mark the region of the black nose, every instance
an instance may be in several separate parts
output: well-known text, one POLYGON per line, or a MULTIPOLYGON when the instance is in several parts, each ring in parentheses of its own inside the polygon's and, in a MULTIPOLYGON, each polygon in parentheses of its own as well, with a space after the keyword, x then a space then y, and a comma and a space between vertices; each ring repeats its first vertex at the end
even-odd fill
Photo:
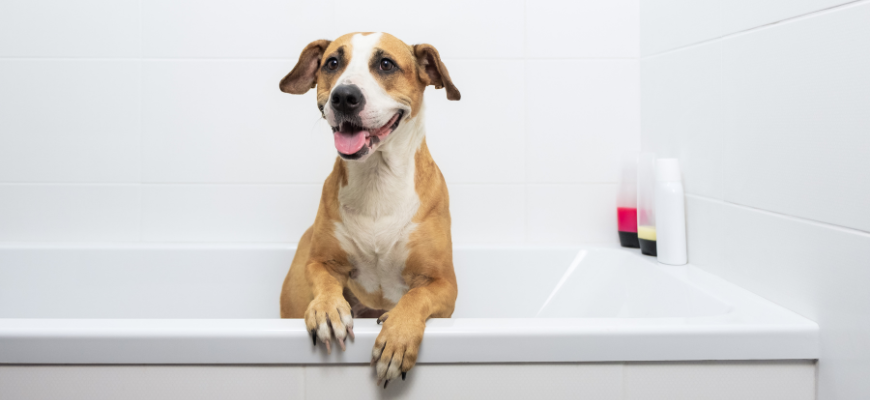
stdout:
POLYGON ((360 89, 356 85, 350 84, 338 86, 332 91, 331 102, 333 109, 340 113, 351 115, 355 114, 362 109, 365 103, 365 100, 360 89))

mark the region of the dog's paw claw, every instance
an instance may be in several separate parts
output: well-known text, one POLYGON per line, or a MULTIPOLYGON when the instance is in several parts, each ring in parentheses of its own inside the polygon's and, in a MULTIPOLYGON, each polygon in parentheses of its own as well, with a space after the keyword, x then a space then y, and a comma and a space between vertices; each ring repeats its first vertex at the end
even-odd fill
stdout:
POLYGON ((313 344, 316 346, 318 340, 324 343, 327 353, 331 353, 331 341, 334 338, 342 350, 346 350, 345 339, 349 336, 353 339, 353 320, 350 313, 351 309, 344 297, 328 296, 316 298, 310 303, 305 313, 304 318, 307 329, 311 332, 313 344))
POLYGON ((426 323, 415 319, 407 319, 400 316, 394 316, 385 323, 375 343, 372 353, 372 359, 378 379, 391 380, 401 377, 405 379, 407 371, 414 366, 422 339, 426 323))

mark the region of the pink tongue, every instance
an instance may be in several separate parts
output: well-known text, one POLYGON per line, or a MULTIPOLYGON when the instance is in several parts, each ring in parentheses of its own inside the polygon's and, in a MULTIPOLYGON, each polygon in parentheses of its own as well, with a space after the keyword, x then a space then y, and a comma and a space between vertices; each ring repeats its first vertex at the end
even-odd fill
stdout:
POLYGON ((348 155, 356 153, 364 146, 366 139, 367 131, 362 130, 357 132, 347 133, 343 133, 339 131, 335 132, 334 133, 335 148, 341 153, 348 155))

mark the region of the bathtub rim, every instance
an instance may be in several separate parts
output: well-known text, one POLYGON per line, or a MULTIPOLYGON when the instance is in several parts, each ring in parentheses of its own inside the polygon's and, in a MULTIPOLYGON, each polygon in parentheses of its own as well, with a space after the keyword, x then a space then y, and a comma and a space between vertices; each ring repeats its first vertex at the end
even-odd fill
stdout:
MULTIPOLYGON (((418 362, 425 363, 664 361, 792 359, 818 359, 818 327, 816 323, 692 265, 672 267, 649 261, 652 266, 694 285, 732 305, 732 311, 723 315, 688 318, 513 318, 509 319, 487 318, 432 319, 427 324, 426 336, 418 362)), ((175 319, 0 319, 0 364, 333 364, 369 362, 371 347, 380 328, 372 319, 357 319, 355 327, 357 338, 344 354, 338 350, 327 356, 322 346, 313 347, 302 320, 258 319, 175 319)), ((278 243, 2 243, 0 250, 39 249, 237 249, 294 250, 296 244, 278 243)), ((489 249, 514 248, 527 249, 570 248, 574 250, 601 249, 632 252, 613 245, 546 244, 483 244, 454 246, 458 248, 489 249)))

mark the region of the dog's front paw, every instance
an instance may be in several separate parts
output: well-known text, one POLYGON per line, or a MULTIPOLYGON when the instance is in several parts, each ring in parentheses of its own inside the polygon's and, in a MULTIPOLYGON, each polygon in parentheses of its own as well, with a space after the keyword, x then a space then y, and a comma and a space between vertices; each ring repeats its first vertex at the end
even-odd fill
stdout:
POLYGON ((383 323, 383 327, 375 342, 372 354, 372 363, 376 368, 378 379, 385 381, 384 388, 390 380, 400 377, 404 380, 406 372, 415 365, 420 345, 424 334, 425 322, 416 318, 403 316, 399 314, 385 313, 378 319, 378 323, 383 323))
POLYGON ((316 345, 318 339, 324 343, 328 353, 331 353, 330 343, 333 335, 343 351, 345 348, 345 338, 349 336, 352 340, 354 338, 353 327, 353 314, 350 306, 343 296, 320 296, 311 301, 304 315, 305 323, 312 337, 313 344, 316 345))

